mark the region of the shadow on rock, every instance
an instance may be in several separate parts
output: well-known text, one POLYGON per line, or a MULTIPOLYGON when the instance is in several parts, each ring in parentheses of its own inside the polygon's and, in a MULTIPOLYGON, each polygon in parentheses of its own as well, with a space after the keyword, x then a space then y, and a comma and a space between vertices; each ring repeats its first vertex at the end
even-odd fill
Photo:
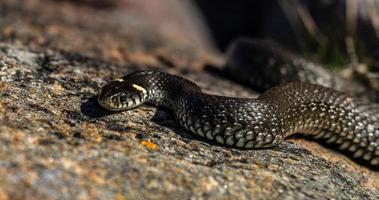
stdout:
POLYGON ((178 122, 176 122, 170 113, 170 112, 163 108, 158 108, 156 112, 151 120, 155 123, 161 126, 168 128, 185 139, 192 140, 196 140, 205 142, 209 142, 209 141, 188 131, 179 125, 178 122))
POLYGON ((168 128, 183 138, 183 140, 195 140, 200 141, 206 143, 210 145, 225 147, 228 147, 225 145, 223 145, 211 140, 209 140, 203 137, 201 137, 191 132, 180 126, 178 122, 174 120, 174 119, 170 113, 170 112, 163 108, 158 108, 156 112, 151 120, 155 123, 161 126, 168 128))
POLYGON ((101 107, 97 102, 97 96, 95 96, 88 99, 87 100, 87 101, 82 103, 81 106, 81 112, 88 117, 93 118, 98 118, 113 114, 118 113, 120 112, 109 111, 101 107))

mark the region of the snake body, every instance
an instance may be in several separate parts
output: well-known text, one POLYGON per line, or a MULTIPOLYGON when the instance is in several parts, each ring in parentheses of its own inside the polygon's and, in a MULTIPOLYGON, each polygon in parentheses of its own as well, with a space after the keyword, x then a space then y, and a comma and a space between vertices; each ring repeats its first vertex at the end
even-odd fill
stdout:
POLYGON ((285 49, 276 44, 270 42, 250 39, 242 39, 244 38, 235 40, 228 49, 227 62, 224 71, 229 77, 261 91, 265 91, 277 85, 290 82, 305 82, 320 85, 357 96, 367 92, 365 87, 357 82, 343 78, 337 74, 323 67, 319 63, 308 60, 285 49))
POLYGON ((374 166, 379 166, 379 105, 360 98, 355 97, 325 87, 307 83, 290 83, 271 88, 256 99, 218 96, 202 93, 200 87, 187 79, 161 72, 151 71, 143 71, 130 74, 122 78, 111 82, 102 88, 98 101, 101 106, 109 110, 117 111, 131 109, 146 103, 166 107, 171 112, 180 125, 195 134, 228 146, 247 149, 272 147, 282 142, 284 138, 295 133, 301 133, 315 136, 335 145, 340 148, 352 152, 354 157, 363 159, 374 166))

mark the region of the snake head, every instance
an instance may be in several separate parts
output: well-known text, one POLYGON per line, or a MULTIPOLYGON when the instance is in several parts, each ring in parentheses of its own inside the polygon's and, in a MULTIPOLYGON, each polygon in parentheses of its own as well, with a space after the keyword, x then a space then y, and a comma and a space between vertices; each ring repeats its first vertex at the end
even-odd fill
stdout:
POLYGON ((98 97, 98 101, 99 105, 108 110, 113 111, 120 111, 135 108, 141 105, 146 101, 147 97, 147 90, 143 87, 139 85, 131 83, 122 79, 116 79, 103 87, 98 97))

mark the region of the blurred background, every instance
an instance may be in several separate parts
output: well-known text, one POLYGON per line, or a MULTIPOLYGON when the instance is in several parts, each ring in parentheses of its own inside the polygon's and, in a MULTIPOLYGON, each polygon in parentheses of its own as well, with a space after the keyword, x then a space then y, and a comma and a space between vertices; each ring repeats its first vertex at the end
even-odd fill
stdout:
MULTIPOLYGON (((13 16, 11 10, 25 10, 24 17, 33 18, 33 23, 37 23, 43 34, 48 34, 44 39, 59 35, 64 36, 63 31, 70 31, 74 29, 59 29, 68 22, 80 28, 85 28, 87 33, 95 28, 99 35, 108 32, 125 34, 134 33, 139 36, 145 37, 144 41, 149 41, 149 47, 156 45, 156 38, 165 38, 173 43, 180 44, 184 46, 193 46, 206 52, 225 52, 230 43, 237 38, 242 37, 271 40, 298 54, 310 59, 323 63, 327 67, 335 69, 352 68, 374 79, 378 78, 379 64, 378 38, 379 34, 379 1, 375 0, 239 0, 232 1, 224 0, 90 0, 34 0, 16 1, 3 0, 0 9, 0 14, 3 18, 0 22, 1 32, 0 40, 4 40, 24 34, 29 34, 18 17, 13 17, 14 21, 9 21, 9 16, 13 16)), ((97 45, 93 40, 86 38, 79 41, 74 37, 69 42, 76 39, 77 49, 81 49, 92 41, 92 47, 97 45)), ((115 54, 124 55, 122 45, 115 45, 118 49, 113 57, 120 60, 120 57, 115 54)), ((55 44, 60 42, 55 37, 44 44, 55 44)), ((104 51, 104 42, 99 51, 104 51)), ((83 31, 79 37, 84 36, 83 31)), ((110 42, 105 45, 113 44, 110 42)))
POLYGON ((379 30, 378 11, 379 1, 371 0, 292 0, 285 1, 271 0, 246 1, 242 0, 232 1, 206 1, 196 0, 195 3, 199 7, 217 47, 221 50, 225 50, 232 40, 237 37, 244 36, 255 38, 271 39, 290 49, 306 56, 312 57, 332 67, 342 66, 353 63, 364 62, 377 69, 379 67, 375 59, 378 55, 378 38, 379 30))
POLYGON ((351 67, 366 74, 370 72, 369 76, 377 78, 376 74, 379 70, 379 53, 378 49, 379 23, 379 1, 373 0, 259 0, 252 1, 246 0, 229 1, 225 0, 187 0, 183 1, 173 0, 78 0, 73 2, 94 7, 98 9, 119 9, 123 7, 145 16, 165 36, 185 41, 191 44, 202 48, 224 52, 233 40, 239 37, 266 39, 276 42, 292 51, 311 59, 316 60, 331 68, 343 68, 347 66, 351 67))

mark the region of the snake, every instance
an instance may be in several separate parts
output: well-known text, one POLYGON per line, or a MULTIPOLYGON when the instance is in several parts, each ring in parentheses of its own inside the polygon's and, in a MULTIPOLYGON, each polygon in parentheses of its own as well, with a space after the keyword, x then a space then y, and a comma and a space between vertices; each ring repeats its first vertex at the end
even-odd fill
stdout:
POLYGON ((257 98, 242 98, 205 94, 197 84, 185 78, 164 72, 147 70, 132 73, 108 83, 101 90, 97 99, 100 106, 111 111, 122 111, 136 108, 144 104, 148 104, 166 108, 180 125, 192 133, 222 145, 244 149, 250 149, 271 148, 281 143, 285 138, 296 133, 300 133, 318 138, 337 147, 342 150, 350 152, 354 158, 360 159, 375 167, 379 166, 379 105, 358 97, 329 88, 311 83, 297 82, 281 84, 270 89, 263 93, 257 98))
MULTIPOLYGON (((223 69, 224 74, 233 80, 244 84, 259 91, 265 91, 277 85, 289 82, 306 82, 320 85, 357 96, 367 97, 369 92, 365 86, 356 81, 347 79, 321 65, 320 63, 305 58, 290 51, 271 41, 259 40, 248 38, 240 38, 231 43, 227 51, 226 65, 223 69)), ((368 97, 372 100, 376 100, 375 97, 368 97)))

